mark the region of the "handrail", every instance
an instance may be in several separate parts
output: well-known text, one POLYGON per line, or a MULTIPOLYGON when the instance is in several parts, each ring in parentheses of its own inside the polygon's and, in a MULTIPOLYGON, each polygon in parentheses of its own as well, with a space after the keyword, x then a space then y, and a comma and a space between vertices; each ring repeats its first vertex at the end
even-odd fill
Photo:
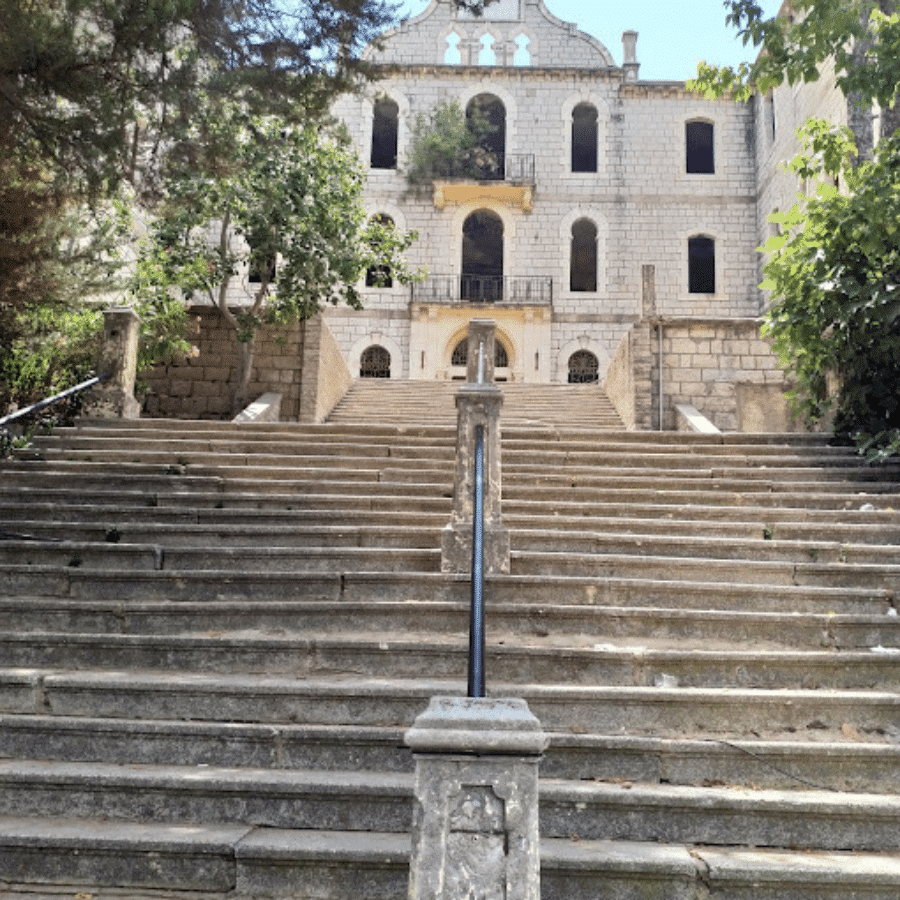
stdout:
POLYGON ((8 423, 36 412, 54 403, 94 386, 99 383, 108 379, 107 375, 96 376, 62 392, 33 404, 26 408, 7 415, 0 419, 0 429, 8 423))
MULTIPOLYGON (((472 698, 483 698, 485 694, 484 656, 485 652, 484 602, 483 593, 484 567, 483 543, 484 531, 484 425, 478 424, 475 429, 473 529, 470 624, 468 682, 468 696, 472 698)), ((477 372, 477 384, 484 384, 484 341, 479 344, 479 352, 477 372)))

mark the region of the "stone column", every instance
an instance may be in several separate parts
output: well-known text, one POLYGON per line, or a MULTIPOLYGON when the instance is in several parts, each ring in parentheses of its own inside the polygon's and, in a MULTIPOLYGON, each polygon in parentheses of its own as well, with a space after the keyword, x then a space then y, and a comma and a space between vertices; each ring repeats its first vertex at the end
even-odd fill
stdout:
POLYGON ((627 82, 634 82, 638 80, 638 74, 640 65, 636 56, 636 45, 638 37, 638 33, 632 30, 624 32, 622 36, 623 50, 623 60, 624 80, 627 82))
POLYGON ((131 307, 104 309, 104 334, 98 362, 98 374, 107 376, 107 380, 90 390, 85 399, 82 415, 88 418, 119 418, 132 419, 140 417, 140 406, 134 396, 140 318, 131 307))
POLYGON ((540 862, 538 812, 538 763, 549 739, 522 699, 434 697, 404 737, 416 760, 409 900, 540 900, 540 862))
POLYGON ((502 525, 501 502, 500 415, 503 398, 501 390, 487 379, 493 376, 494 323, 486 320, 474 320, 470 323, 467 366, 469 374, 477 373, 478 344, 485 343, 485 383, 468 382, 456 392, 457 424, 456 467, 454 481, 454 499, 451 520, 442 532, 442 572, 465 573, 471 571, 473 535, 476 430, 480 425, 484 430, 484 570, 486 574, 508 573, 510 552, 509 533, 502 525))

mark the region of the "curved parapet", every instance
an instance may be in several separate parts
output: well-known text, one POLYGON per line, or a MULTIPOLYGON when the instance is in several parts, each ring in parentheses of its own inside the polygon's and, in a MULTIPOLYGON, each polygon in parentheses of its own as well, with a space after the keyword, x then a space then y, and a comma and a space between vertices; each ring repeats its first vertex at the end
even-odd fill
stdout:
POLYGON ((497 0, 487 7, 481 18, 457 10, 453 0, 432 0, 423 12, 384 34, 366 50, 364 55, 371 63, 400 65, 463 65, 530 66, 544 68, 566 68, 617 69, 610 51, 595 38, 552 14, 542 0, 497 0))

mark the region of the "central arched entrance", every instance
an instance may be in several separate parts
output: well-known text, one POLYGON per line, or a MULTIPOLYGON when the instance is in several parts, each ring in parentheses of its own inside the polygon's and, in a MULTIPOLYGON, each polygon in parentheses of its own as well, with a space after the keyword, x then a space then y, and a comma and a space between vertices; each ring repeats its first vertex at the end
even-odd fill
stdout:
POLYGON ((473 302, 494 302, 503 298, 503 224, 501 218, 491 210, 483 209, 471 213, 463 223, 462 256, 461 299, 473 302))

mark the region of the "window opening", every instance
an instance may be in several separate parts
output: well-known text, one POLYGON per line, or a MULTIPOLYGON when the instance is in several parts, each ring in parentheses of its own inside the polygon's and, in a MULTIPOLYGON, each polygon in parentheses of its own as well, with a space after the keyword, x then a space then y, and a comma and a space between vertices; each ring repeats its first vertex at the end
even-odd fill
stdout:
POLYGON ((462 62, 461 52, 459 48, 461 37, 454 32, 446 37, 447 48, 444 55, 444 63, 451 65, 458 65, 462 62))
POLYGON ((477 136, 478 144, 473 161, 477 173, 476 177, 488 180, 504 180, 505 148, 505 107, 499 98, 491 94, 480 94, 470 101, 466 110, 467 126, 477 136))
POLYGON ((486 34, 481 37, 480 42, 482 46, 479 54, 478 65, 491 66, 496 65, 496 54, 493 48, 495 40, 490 34, 486 34))
POLYGON ((686 173, 707 174, 714 174, 714 131, 712 123, 699 121, 686 122, 686 173))
POLYGON ((582 103, 575 107, 572 114, 571 172, 596 172, 598 159, 598 114, 596 108, 590 104, 582 103))
POLYGON ((573 224, 572 229, 570 260, 570 291, 595 292, 597 288, 597 229, 593 222, 587 219, 580 219, 573 224))
POLYGON ((266 284, 274 284, 276 280, 277 268, 277 257, 273 254, 264 260, 260 259, 251 253, 248 274, 248 283, 262 284, 264 280, 266 284))
MULTIPOLYGON (((383 265, 375 265, 368 268, 366 274, 365 283, 366 287, 388 288, 392 287, 392 274, 389 266, 383 265)), ((379 214, 373 217, 374 222, 386 228, 393 228, 394 224, 392 217, 383 214, 379 214)))
POLYGON ((469 215, 463 224, 461 282, 461 299, 473 302, 493 302, 503 299, 503 222, 497 214, 489 210, 478 210, 469 215))
POLYGON ((360 367, 360 378, 390 378, 390 371, 391 359, 389 351, 378 345, 374 345, 367 348, 361 356, 360 367))
POLYGON ((572 384, 579 383, 597 383, 599 379, 599 363, 596 355, 587 350, 578 350, 570 356, 568 364, 568 383, 572 384))
POLYGON ((513 57, 513 62, 515 66, 531 66, 531 54, 528 48, 531 41, 525 34, 521 34, 516 37, 514 42, 517 48, 513 57))
POLYGON ((697 236, 689 239, 688 244, 689 293, 715 293, 715 243, 713 239, 705 236, 697 236))
POLYGON ((372 144, 370 162, 371 168, 384 169, 396 168, 397 160, 399 107, 395 101, 385 98, 377 101, 374 106, 372 133, 372 144))

